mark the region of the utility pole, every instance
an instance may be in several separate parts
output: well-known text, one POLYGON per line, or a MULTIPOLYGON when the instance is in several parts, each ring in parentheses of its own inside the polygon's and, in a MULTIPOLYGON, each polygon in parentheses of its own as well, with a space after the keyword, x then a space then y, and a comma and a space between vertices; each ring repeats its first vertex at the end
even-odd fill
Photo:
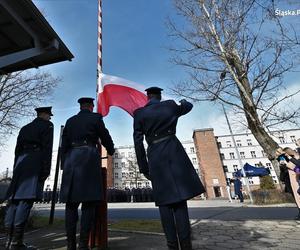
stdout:
POLYGON ((252 194, 250 189, 249 182, 244 170, 242 161, 240 157, 240 154, 237 147, 234 137, 229 120, 226 113, 224 105, 222 105, 224 114, 226 119, 227 124, 229 128, 230 133, 234 146, 237 156, 239 163, 239 164, 241 167, 241 168, 244 178, 246 184, 250 199, 251 204, 253 203, 252 194))

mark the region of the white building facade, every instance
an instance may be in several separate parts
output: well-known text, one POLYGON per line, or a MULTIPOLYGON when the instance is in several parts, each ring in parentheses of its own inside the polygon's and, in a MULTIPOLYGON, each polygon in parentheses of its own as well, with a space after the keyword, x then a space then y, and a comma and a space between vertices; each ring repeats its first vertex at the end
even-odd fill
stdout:
MULTIPOLYGON (((275 184, 280 184, 276 176, 275 172, 271 163, 266 156, 262 148, 258 143, 252 134, 248 133, 244 133, 242 134, 235 134, 234 137, 237 146, 237 150, 235 149, 233 141, 231 135, 227 135, 215 136, 218 143, 221 158, 226 178, 233 178, 233 173, 241 168, 238 158, 238 153, 239 155, 243 166, 246 162, 247 163, 253 166, 259 166, 261 165, 270 169, 271 175, 275 184)), ((300 138, 300 129, 291 129, 289 130, 272 132, 271 136, 282 148, 289 147, 295 150, 296 146, 295 143, 298 138, 300 138)), ((249 177, 248 179, 250 185, 260 185, 259 177, 249 177)))
MULTIPOLYGON (((117 147, 115 153, 113 157, 113 182, 115 188, 136 188, 151 187, 151 182, 144 177, 143 174, 139 173, 135 152, 134 146, 130 145, 128 146, 123 146, 117 147)), ((194 144, 192 140, 188 141, 183 141, 182 144, 190 159, 196 171, 199 176, 199 165, 197 159, 195 148, 194 144)))

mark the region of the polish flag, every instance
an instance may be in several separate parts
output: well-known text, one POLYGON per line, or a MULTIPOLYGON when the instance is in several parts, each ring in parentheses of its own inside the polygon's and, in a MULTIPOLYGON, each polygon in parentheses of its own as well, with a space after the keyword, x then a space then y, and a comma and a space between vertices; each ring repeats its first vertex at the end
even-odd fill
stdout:
POLYGON ((110 106, 115 106, 120 108, 128 112, 132 117, 134 111, 138 108, 145 106, 148 100, 146 94, 144 94, 145 87, 134 82, 114 76, 104 74, 100 72, 98 80, 98 101, 97 105, 98 111, 102 116, 106 116, 109 112, 110 106))

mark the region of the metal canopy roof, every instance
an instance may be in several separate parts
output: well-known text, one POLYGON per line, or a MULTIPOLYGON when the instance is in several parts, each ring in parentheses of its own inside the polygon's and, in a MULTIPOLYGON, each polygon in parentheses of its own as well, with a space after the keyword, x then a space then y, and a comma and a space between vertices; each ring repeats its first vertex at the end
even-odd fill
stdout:
POLYGON ((31 0, 0 0, 0 74, 8 73, 12 72, 54 63, 72 59, 74 57, 72 54, 31 0))

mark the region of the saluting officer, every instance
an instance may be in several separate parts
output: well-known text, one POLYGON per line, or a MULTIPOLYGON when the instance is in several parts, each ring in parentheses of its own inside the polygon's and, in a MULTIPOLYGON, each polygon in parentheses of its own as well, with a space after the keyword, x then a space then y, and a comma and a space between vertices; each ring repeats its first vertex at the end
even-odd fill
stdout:
POLYGON ((88 249, 89 234, 95 214, 95 209, 98 202, 103 200, 102 179, 99 150, 96 146, 100 139, 102 144, 106 149, 109 155, 113 155, 114 151, 114 145, 110 135, 104 124, 101 114, 93 113, 94 104, 93 103, 94 98, 81 98, 77 101, 80 103, 80 112, 76 115, 67 120, 66 124, 63 131, 62 142, 62 161, 63 171, 62 182, 60 190, 60 201, 66 203, 65 217, 66 231, 69 250, 76 250, 76 229, 78 217, 78 206, 82 202, 81 211, 80 236, 79 249, 88 249))
POLYGON ((176 129, 177 121, 179 117, 186 114, 191 110, 193 105, 185 100, 180 101, 181 105, 177 105, 173 100, 161 101, 161 93, 162 89, 156 86, 146 89, 149 102, 143 107, 136 110, 134 114, 134 141, 136 154, 140 172, 144 174, 152 183, 154 199, 155 203, 159 208, 162 223, 167 240, 168 249, 178 249, 178 238, 180 243, 181 249, 192 249, 190 235, 191 237, 189 218, 186 200, 205 192, 204 188, 191 162, 182 145, 176 136, 176 129), (144 136, 148 144, 147 153, 147 157, 143 142, 144 136))
POLYGON ((15 150, 15 155, 13 175, 12 181, 5 197, 9 200, 9 204, 5 219, 5 226, 7 233, 6 249, 34 249, 36 248, 26 246, 23 242, 24 228, 28 219, 34 201, 42 199, 44 182, 50 173, 53 142, 53 125, 50 121, 50 117, 52 116, 51 107, 41 107, 35 109, 37 113, 37 118, 22 128, 19 133, 15 150))

